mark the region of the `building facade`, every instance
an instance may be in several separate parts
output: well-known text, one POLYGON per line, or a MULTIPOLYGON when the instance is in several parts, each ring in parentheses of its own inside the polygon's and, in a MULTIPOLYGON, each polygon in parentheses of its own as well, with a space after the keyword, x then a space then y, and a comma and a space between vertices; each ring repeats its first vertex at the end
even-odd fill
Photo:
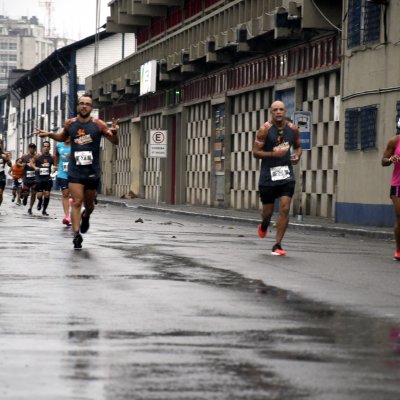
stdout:
POLYGON ((122 120, 122 145, 117 148, 112 193, 119 195, 131 190, 153 200, 157 197, 168 203, 182 203, 250 209, 259 209, 258 188, 259 161, 252 158, 252 147, 257 130, 268 118, 268 109, 273 100, 282 99, 286 104, 290 118, 298 109, 310 113, 310 149, 304 152, 297 174, 299 183, 292 212, 334 218, 338 177, 339 116, 335 111, 340 103, 341 7, 325 2, 318 11, 311 1, 223 0, 173 2, 150 2, 146 5, 116 0, 110 3, 111 13, 107 23, 107 30, 137 32, 138 51, 130 57, 91 77, 89 87, 102 115, 108 118, 114 115, 122 120), (150 93, 141 95, 141 68, 152 59, 157 62, 156 89, 150 93), (151 133, 155 130, 167 131, 167 158, 150 157, 151 133), (320 10, 328 21, 319 14, 320 10))
POLYGON ((7 151, 11 152, 13 160, 25 152, 30 141, 36 143, 40 149, 40 139, 33 134, 36 127, 50 131, 56 132, 60 130, 67 119, 76 115, 77 101, 77 96, 85 92, 85 79, 94 72, 95 64, 94 59, 98 58, 97 68, 102 69, 133 53, 136 48, 136 40, 134 34, 114 34, 102 32, 98 35, 94 35, 58 49, 31 70, 27 71, 11 85, 11 90, 17 99, 17 107, 10 107, 9 121, 15 121, 15 126, 9 125, 9 133, 7 137, 7 151))
POLYGON ((28 70, 32 68, 52 53, 56 49, 71 43, 71 40, 60 38, 51 38, 46 36, 45 31, 45 27, 41 25, 36 17, 29 18, 25 17, 18 19, 11 19, 8 17, 0 16, 0 90, 5 90, 8 86, 8 79, 10 71, 16 69, 24 69, 28 70))
POLYGON ((391 168, 381 168, 381 159, 390 137, 400 133, 398 122, 400 118, 400 69, 399 65, 400 55, 400 28, 397 22, 400 11, 400 3, 395 1, 344 0, 342 80, 341 90, 342 104, 342 115, 340 125, 342 137, 338 161, 338 171, 339 169, 336 211, 338 221, 351 223, 359 221, 365 225, 385 226, 392 225, 394 221, 394 213, 389 196, 391 168))

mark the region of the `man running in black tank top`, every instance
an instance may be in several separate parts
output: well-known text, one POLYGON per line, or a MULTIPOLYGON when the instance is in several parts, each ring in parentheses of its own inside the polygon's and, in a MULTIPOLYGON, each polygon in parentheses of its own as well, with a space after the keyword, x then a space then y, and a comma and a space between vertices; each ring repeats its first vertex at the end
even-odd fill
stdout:
POLYGON ((291 200, 294 193, 295 183, 295 179, 292 165, 299 163, 302 152, 300 140, 299 129, 287 120, 285 104, 281 101, 274 101, 271 106, 271 120, 264 123, 260 128, 257 133, 255 142, 253 146, 253 156, 262 160, 261 165, 259 183, 259 191, 262 204, 262 220, 258 227, 258 233, 261 238, 265 238, 274 209, 275 200, 279 198, 279 215, 277 219, 277 228, 275 242, 273 246, 271 254, 281 256, 286 255, 286 251, 282 249, 281 243, 288 225, 291 200), (290 148, 293 148, 294 154, 290 155, 290 148))
POLYGON ((77 117, 67 120, 61 133, 50 133, 37 128, 35 133, 41 137, 48 137, 57 141, 65 141, 69 135, 71 139, 71 158, 69 163, 68 176, 70 194, 73 200, 71 216, 72 223, 72 227, 74 234, 73 244, 76 249, 81 248, 83 239, 80 233, 86 233, 89 228, 89 220, 94 208, 94 200, 101 175, 100 162, 100 145, 101 137, 104 136, 113 144, 118 144, 119 140, 117 133, 119 128, 115 120, 113 120, 112 127, 108 128, 106 123, 102 120, 91 117, 92 105, 92 99, 87 95, 82 95, 78 101, 78 113, 77 117), (85 210, 80 212, 83 204, 85 210))

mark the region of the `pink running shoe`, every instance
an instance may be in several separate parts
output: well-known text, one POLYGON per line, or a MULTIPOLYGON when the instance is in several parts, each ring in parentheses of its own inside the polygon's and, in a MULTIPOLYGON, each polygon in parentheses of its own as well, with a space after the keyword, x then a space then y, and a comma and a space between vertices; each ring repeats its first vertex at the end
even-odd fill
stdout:
POLYGON ((65 216, 63 220, 62 219, 62 223, 68 226, 71 226, 72 224, 69 216, 65 216))

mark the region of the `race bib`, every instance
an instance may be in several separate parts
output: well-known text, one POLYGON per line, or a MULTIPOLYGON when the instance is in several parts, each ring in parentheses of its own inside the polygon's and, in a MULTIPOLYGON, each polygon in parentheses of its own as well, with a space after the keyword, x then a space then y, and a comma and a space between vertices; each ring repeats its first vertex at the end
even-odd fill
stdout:
POLYGON ((39 168, 39 175, 44 176, 49 175, 50 171, 49 173, 49 168, 39 168))
POLYGON ((62 170, 65 172, 68 172, 68 168, 69 162, 63 162, 62 166, 62 170))
POLYGON ((271 176, 271 180, 274 181, 284 180, 290 177, 290 173, 289 166, 278 166, 270 169, 271 176))
POLYGON ((18 179, 18 183, 22 184, 23 180, 24 179, 20 178, 18 179))
POLYGON ((35 171, 29 170, 30 171, 26 171, 26 176, 27 178, 31 178, 35 177, 35 171))
POLYGON ((75 155, 76 165, 91 165, 93 162, 93 155, 91 151, 78 151, 80 152, 75 152, 75 155))

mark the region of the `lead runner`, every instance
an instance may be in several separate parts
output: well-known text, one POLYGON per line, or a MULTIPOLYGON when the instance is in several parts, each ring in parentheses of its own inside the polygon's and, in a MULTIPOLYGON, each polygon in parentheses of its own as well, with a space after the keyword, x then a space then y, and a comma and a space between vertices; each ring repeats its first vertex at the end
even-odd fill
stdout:
POLYGON ((94 208, 94 202, 97 188, 99 184, 101 176, 100 159, 100 143, 102 135, 112 143, 117 145, 119 141, 118 132, 119 126, 114 118, 110 129, 103 120, 91 116, 93 105, 91 97, 85 94, 79 98, 77 109, 78 113, 77 117, 67 120, 62 131, 58 133, 52 133, 36 128, 35 134, 41 137, 48 137, 56 141, 63 142, 69 137, 71 138, 71 157, 68 169, 68 187, 73 200, 71 216, 72 228, 74 233, 73 244, 75 249, 81 249, 83 240, 81 233, 83 234, 87 232, 89 228, 89 220, 94 208), (85 210, 82 212, 82 204, 85 210))

